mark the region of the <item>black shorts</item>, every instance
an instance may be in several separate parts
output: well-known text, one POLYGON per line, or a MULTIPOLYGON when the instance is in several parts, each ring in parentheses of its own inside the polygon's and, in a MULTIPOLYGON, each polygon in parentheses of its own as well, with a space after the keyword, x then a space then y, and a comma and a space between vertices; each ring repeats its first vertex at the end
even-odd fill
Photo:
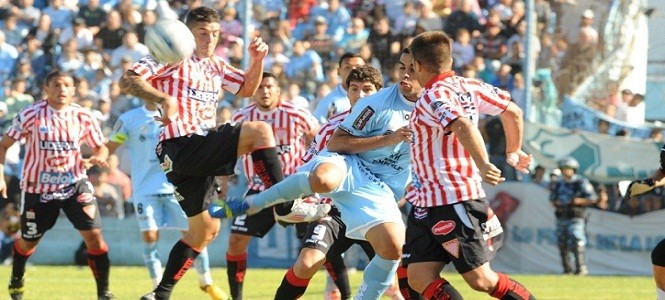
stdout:
POLYGON ((437 261, 447 263, 452 262, 459 273, 464 273, 472 270, 489 261, 493 254, 488 247, 489 234, 485 232, 489 207, 487 202, 483 200, 472 200, 450 205, 426 208, 414 207, 409 214, 406 232, 406 242, 403 253, 403 264, 407 265, 412 263, 437 261))
POLYGON ((342 221, 338 211, 334 207, 329 215, 309 224, 307 232, 302 240, 302 248, 318 249, 325 254, 327 259, 330 260, 340 256, 350 248, 354 244, 358 244, 364 251, 371 261, 375 253, 369 242, 361 240, 357 240, 346 237, 346 226, 342 221))
POLYGON ((175 195, 185 213, 189 217, 195 216, 206 210, 212 199, 216 196, 213 176, 232 175, 237 159, 237 151, 242 123, 231 125, 227 123, 221 126, 215 131, 209 131, 205 136, 193 134, 189 136, 183 136, 163 141, 158 144, 156 151, 163 169, 169 182, 175 186, 175 195))
POLYGON ((60 213, 61 208, 76 230, 89 230, 97 228, 101 228, 102 223, 98 206, 92 191, 92 186, 87 179, 82 179, 72 185, 57 192, 40 194, 26 193, 22 193, 21 208, 21 237, 27 241, 36 241, 42 238, 43 234, 54 226, 60 213))
POLYGON ((242 215, 234 218, 231 227, 231 232, 237 234, 259 237, 265 236, 268 232, 276 223, 273 213, 273 207, 272 206, 262 210, 255 214, 251 215, 242 215))

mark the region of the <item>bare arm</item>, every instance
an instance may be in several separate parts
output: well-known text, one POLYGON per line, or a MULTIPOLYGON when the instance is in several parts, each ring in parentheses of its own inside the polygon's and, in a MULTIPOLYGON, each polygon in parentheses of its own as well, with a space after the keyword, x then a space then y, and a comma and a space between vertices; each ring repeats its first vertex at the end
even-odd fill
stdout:
POLYGON ((523 135, 523 115, 521 109, 513 103, 509 103, 509 104, 504 112, 499 115, 503 126, 506 139, 506 158, 507 163, 519 171, 524 173, 528 173, 528 169, 527 169, 531 162, 532 156, 525 153, 521 150, 523 135))
POLYGON ((161 105, 162 109, 162 116, 157 120, 165 125, 171 122, 170 117, 177 114, 177 105, 174 98, 163 92, 156 89, 136 73, 129 70, 121 77, 119 84, 122 91, 142 99, 146 101, 150 101, 161 105))
POLYGON ((397 130, 387 135, 374 136, 370 137, 361 137, 355 136, 341 129, 336 129, 329 141, 327 146, 328 150, 345 154, 354 154, 376 149, 387 146, 391 146, 403 141, 410 141, 412 135, 408 126, 404 126, 397 130))
POLYGON ((501 177, 501 171, 489 162, 488 154, 485 147, 481 134, 477 127, 468 119, 464 117, 459 117, 450 123, 448 127, 457 137, 458 140, 464 148, 471 156, 476 165, 479 169, 483 180, 493 185, 503 182, 506 179, 501 177))
POLYGON ((250 97, 254 95, 259 86, 264 68, 264 59, 268 52, 268 48, 267 44, 263 42, 261 38, 255 38, 249 46, 248 49, 250 56, 250 64, 248 68, 245 72, 245 76, 244 81, 237 94, 236 95, 240 97, 250 97))
POLYGON ((7 135, 4 135, 0 141, 0 194, 3 198, 7 198, 7 188, 4 176, 4 164, 5 162, 7 149, 13 145, 17 141, 7 135))
POLYGON ((319 126, 314 126, 310 131, 304 135, 305 143, 306 146, 308 146, 311 144, 315 137, 319 129, 319 126))
POLYGON ((92 147, 93 156, 87 159, 84 159, 84 161, 86 168, 89 168, 93 166, 91 165, 95 165, 103 167, 108 167, 107 159, 108 159, 109 154, 109 150, 105 145, 101 145, 101 146, 93 148, 92 147))

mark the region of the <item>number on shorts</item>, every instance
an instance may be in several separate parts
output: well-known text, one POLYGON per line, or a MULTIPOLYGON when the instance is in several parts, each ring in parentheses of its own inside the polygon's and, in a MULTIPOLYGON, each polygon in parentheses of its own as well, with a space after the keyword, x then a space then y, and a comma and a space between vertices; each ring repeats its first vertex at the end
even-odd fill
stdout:
POLYGON ((318 225, 314 228, 313 232, 314 234, 312 237, 313 239, 318 240, 323 240, 327 229, 328 228, 323 225, 318 225))
POLYGON ((26 222, 26 226, 28 227, 26 234, 32 236, 36 235, 38 233, 37 228, 37 224, 34 222, 26 222))
POLYGON ((142 203, 138 203, 137 206, 137 213, 139 214, 143 214, 143 207, 142 203))

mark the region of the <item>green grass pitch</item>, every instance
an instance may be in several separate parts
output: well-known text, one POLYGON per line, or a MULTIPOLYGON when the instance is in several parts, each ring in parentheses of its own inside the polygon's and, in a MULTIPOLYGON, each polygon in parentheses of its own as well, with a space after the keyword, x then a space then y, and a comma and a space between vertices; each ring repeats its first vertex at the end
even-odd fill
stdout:
MULTIPOLYGON (((600 300, 621 299, 656 299, 653 278, 645 276, 588 276, 584 277, 556 275, 515 275, 511 276, 525 285, 539 299, 596 299, 600 300)), ((37 265, 28 267, 26 274, 26 287, 25 300, 49 299, 54 300, 58 299, 69 300, 96 299, 94 283, 90 269, 72 266, 49 266, 37 265)), ((151 284, 145 267, 112 267, 111 272, 111 289, 119 300, 136 299, 151 290, 151 284)), ((285 269, 248 269, 244 286, 244 299, 251 300, 273 299, 275 290, 281 281, 285 269)), ((195 270, 191 269, 176 287, 172 296, 173 300, 188 299, 208 299, 207 295, 198 290, 198 280, 195 270)), ((476 292, 467 287, 457 273, 443 273, 444 277, 460 290, 465 299, 492 299, 488 295, 476 292)), ((313 278, 307 291, 302 299, 322 299, 325 282, 323 270, 313 278)), ((213 280, 227 292, 226 270, 222 268, 213 268, 213 280)), ((0 266, 0 279, 8 282, 11 270, 11 266, 0 266)), ((357 288, 362 276, 362 271, 350 275, 353 289, 357 288)), ((0 299, 9 299, 5 287, 0 295, 0 299)))

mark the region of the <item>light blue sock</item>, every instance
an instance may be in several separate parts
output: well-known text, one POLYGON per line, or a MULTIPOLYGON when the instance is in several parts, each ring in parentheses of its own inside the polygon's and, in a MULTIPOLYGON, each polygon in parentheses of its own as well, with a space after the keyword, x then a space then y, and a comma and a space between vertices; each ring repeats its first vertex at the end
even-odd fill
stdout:
POLYGON ((201 286, 205 286, 213 284, 212 278, 210 272, 209 259, 207 247, 201 251, 199 255, 194 262, 194 266, 196 270, 199 275, 199 281, 201 286))
POLYGON ((399 264, 399 260, 388 260, 375 255, 374 257, 367 266, 364 271, 363 280, 354 299, 357 300, 380 299, 383 294, 393 281, 399 264))
POLYGON ((309 172, 298 172, 288 176, 282 181, 259 193, 247 199, 249 206, 253 208, 264 208, 272 206, 276 204, 286 202, 300 198, 305 195, 313 194, 309 181, 309 172))
POLYGON ((161 281, 162 273, 162 266, 156 242, 145 243, 145 245, 143 256, 144 262, 148 270, 150 278, 153 280, 153 283, 161 281))

